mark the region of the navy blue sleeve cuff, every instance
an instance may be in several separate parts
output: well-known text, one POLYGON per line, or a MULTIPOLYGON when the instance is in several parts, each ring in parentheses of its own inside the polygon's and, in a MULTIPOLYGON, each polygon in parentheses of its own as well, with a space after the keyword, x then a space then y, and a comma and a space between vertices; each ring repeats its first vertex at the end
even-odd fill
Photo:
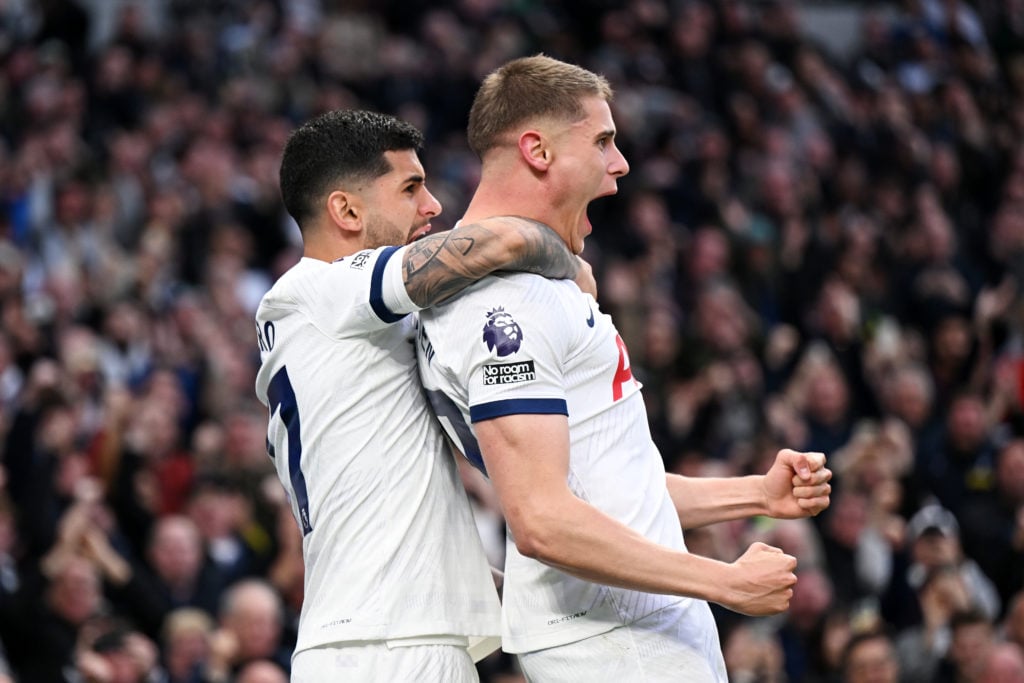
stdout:
POLYGON ((400 247, 392 246, 382 250, 374 266, 371 276, 370 296, 369 301, 372 309, 379 319, 388 324, 394 323, 404 318, 406 314, 396 314, 389 310, 383 300, 383 278, 386 265, 391 257, 400 247))
POLYGON ((470 418, 473 423, 504 416, 519 414, 560 414, 568 416, 566 400, 561 399, 508 399, 475 405, 470 407, 470 418))

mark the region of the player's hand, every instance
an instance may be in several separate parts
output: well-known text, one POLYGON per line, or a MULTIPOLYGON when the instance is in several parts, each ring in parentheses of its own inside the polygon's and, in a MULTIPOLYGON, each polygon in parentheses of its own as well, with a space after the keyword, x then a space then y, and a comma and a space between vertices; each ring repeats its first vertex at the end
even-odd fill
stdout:
POLYGON ((743 555, 730 565, 726 580, 726 599, 720 604, 734 611, 750 616, 766 616, 787 610, 797 578, 794 572, 797 564, 796 558, 784 553, 781 549, 759 542, 754 542, 743 555))
POLYGON ((829 483, 833 473, 825 465, 826 459, 824 453, 805 453, 783 448, 777 455, 775 461, 763 480, 765 503, 769 515, 775 518, 786 519, 806 517, 816 515, 829 506, 831 487, 829 483))

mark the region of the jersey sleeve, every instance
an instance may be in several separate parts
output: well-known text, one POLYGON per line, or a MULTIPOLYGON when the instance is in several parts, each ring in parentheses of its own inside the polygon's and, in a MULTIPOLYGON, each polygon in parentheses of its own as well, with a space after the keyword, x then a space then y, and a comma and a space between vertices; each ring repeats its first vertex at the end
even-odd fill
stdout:
POLYGON ((536 276, 514 276, 506 280, 498 278, 492 285, 476 291, 467 310, 468 316, 456 331, 466 338, 456 342, 465 348, 465 373, 470 420, 476 422, 514 414, 568 414, 564 375, 564 362, 569 352, 572 335, 572 321, 567 319, 558 290, 561 285, 536 276))
POLYGON ((406 247, 386 247, 378 258, 371 283, 371 305, 380 319, 386 322, 394 322, 412 312, 422 309, 409 298, 405 283, 403 263, 406 247), (380 278, 376 276, 380 268, 380 278))
POLYGON ((329 336, 339 338, 359 335, 382 329, 401 320, 418 308, 409 298, 404 286, 402 271, 403 247, 385 247, 377 249, 361 251, 331 263, 307 270, 294 286, 297 297, 317 328, 329 336))

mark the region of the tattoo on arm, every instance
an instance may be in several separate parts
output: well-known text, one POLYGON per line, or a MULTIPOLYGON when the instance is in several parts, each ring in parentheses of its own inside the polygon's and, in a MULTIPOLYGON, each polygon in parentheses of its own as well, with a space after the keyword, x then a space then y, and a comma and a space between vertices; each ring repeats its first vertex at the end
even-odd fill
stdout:
POLYGON ((403 261, 405 286, 412 301, 423 308, 438 303, 492 272, 503 270, 537 273, 552 278, 576 278, 579 262, 556 233, 543 223, 520 217, 496 217, 461 226, 455 230, 428 236, 408 246, 403 261))

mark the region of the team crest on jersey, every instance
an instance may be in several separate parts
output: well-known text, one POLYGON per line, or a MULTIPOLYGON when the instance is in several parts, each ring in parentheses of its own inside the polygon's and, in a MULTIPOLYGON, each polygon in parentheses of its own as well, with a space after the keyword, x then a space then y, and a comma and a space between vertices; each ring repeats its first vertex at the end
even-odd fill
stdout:
POLYGON ((365 251, 356 254, 353 257, 350 264, 350 268, 357 269, 363 269, 371 257, 372 252, 365 251))
POLYGON ((490 351, 496 350, 498 357, 504 357, 517 352, 520 348, 523 338, 523 333, 518 323, 500 306, 487 313, 487 321, 483 330, 483 340, 490 351))

